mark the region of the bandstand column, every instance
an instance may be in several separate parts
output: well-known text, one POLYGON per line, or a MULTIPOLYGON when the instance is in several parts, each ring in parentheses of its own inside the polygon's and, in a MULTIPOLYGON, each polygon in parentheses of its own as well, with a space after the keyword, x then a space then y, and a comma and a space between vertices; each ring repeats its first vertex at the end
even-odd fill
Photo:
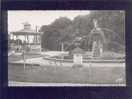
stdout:
POLYGON ((61 51, 64 51, 64 45, 65 44, 61 43, 61 51))
POLYGON ((27 35, 27 43, 29 44, 27 44, 30 49, 29 39, 29 35, 27 35))
POLYGON ((14 33, 13 35, 13 41, 14 39, 14 33))

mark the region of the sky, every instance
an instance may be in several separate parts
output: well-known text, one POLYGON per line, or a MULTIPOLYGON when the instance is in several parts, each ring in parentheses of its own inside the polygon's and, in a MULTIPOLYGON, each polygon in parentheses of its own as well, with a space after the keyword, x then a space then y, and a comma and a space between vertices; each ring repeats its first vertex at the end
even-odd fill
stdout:
POLYGON ((51 24, 54 20, 60 17, 66 17, 72 20, 77 16, 80 15, 87 15, 91 12, 88 10, 49 10, 51 11, 47 10, 43 10, 45 11, 41 10, 37 11, 33 10, 28 11, 26 10, 27 11, 22 10, 17 11, 13 10, 15 11, 11 10, 13 11, 8 11, 8 30, 9 32, 16 31, 23 29, 23 23, 27 22, 31 24, 33 30, 34 29, 35 29, 36 26, 41 27, 43 25, 47 25, 51 24))

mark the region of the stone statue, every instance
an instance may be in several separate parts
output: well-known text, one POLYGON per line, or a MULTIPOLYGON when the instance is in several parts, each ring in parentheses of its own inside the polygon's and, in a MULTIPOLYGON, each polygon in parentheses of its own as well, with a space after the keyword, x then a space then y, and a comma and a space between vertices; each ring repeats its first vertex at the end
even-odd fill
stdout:
POLYGON ((98 28, 98 22, 95 18, 93 21, 95 29, 96 28, 98 28))
POLYGON ((100 29, 98 23, 97 19, 95 19, 93 20, 94 26, 94 28, 97 30, 101 31, 101 27, 100 29))

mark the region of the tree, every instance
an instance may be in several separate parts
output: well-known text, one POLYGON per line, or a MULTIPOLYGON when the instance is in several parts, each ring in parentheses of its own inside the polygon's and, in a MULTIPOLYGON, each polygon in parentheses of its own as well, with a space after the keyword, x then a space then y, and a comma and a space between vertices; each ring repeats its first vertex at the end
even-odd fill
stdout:
POLYGON ((60 50, 61 46, 60 48, 61 45, 60 42, 61 44, 63 37, 64 39, 65 34, 62 32, 70 23, 71 25, 71 20, 67 18, 63 17, 59 17, 61 18, 57 19, 51 24, 47 26, 42 26, 40 30, 42 33, 43 31, 42 40, 42 47, 50 50, 60 50))
POLYGON ((94 27, 93 20, 96 19, 98 20, 99 27, 101 28, 104 33, 105 37, 107 41, 107 50, 110 50, 114 48, 114 50, 119 50, 117 47, 120 47, 120 50, 123 49, 125 44, 125 13, 122 11, 109 11, 103 10, 105 11, 91 11, 90 14, 86 15, 82 15, 75 17, 73 21, 65 17, 61 17, 57 19, 52 23, 50 25, 44 26, 41 27, 40 31, 43 32, 42 39, 42 47, 51 50, 60 50, 61 43, 63 42, 66 49, 68 49, 68 47, 73 48, 70 46, 74 46, 74 41, 76 37, 80 36, 82 39, 81 44, 80 42, 80 47, 86 50, 88 50, 90 45, 88 45, 89 39, 89 35, 94 27), (76 32, 77 30, 78 32, 78 33, 76 32), (113 47, 114 45, 115 47, 113 47))

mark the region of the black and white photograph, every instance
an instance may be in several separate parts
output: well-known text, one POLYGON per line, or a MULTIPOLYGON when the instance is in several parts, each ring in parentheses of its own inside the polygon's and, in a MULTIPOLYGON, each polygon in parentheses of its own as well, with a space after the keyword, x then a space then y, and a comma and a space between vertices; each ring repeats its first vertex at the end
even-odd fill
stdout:
POLYGON ((8 72, 8 86, 70 86, 117 86, 126 86, 126 61, 125 30, 125 10, 17 10, 8 10, 8 72))

